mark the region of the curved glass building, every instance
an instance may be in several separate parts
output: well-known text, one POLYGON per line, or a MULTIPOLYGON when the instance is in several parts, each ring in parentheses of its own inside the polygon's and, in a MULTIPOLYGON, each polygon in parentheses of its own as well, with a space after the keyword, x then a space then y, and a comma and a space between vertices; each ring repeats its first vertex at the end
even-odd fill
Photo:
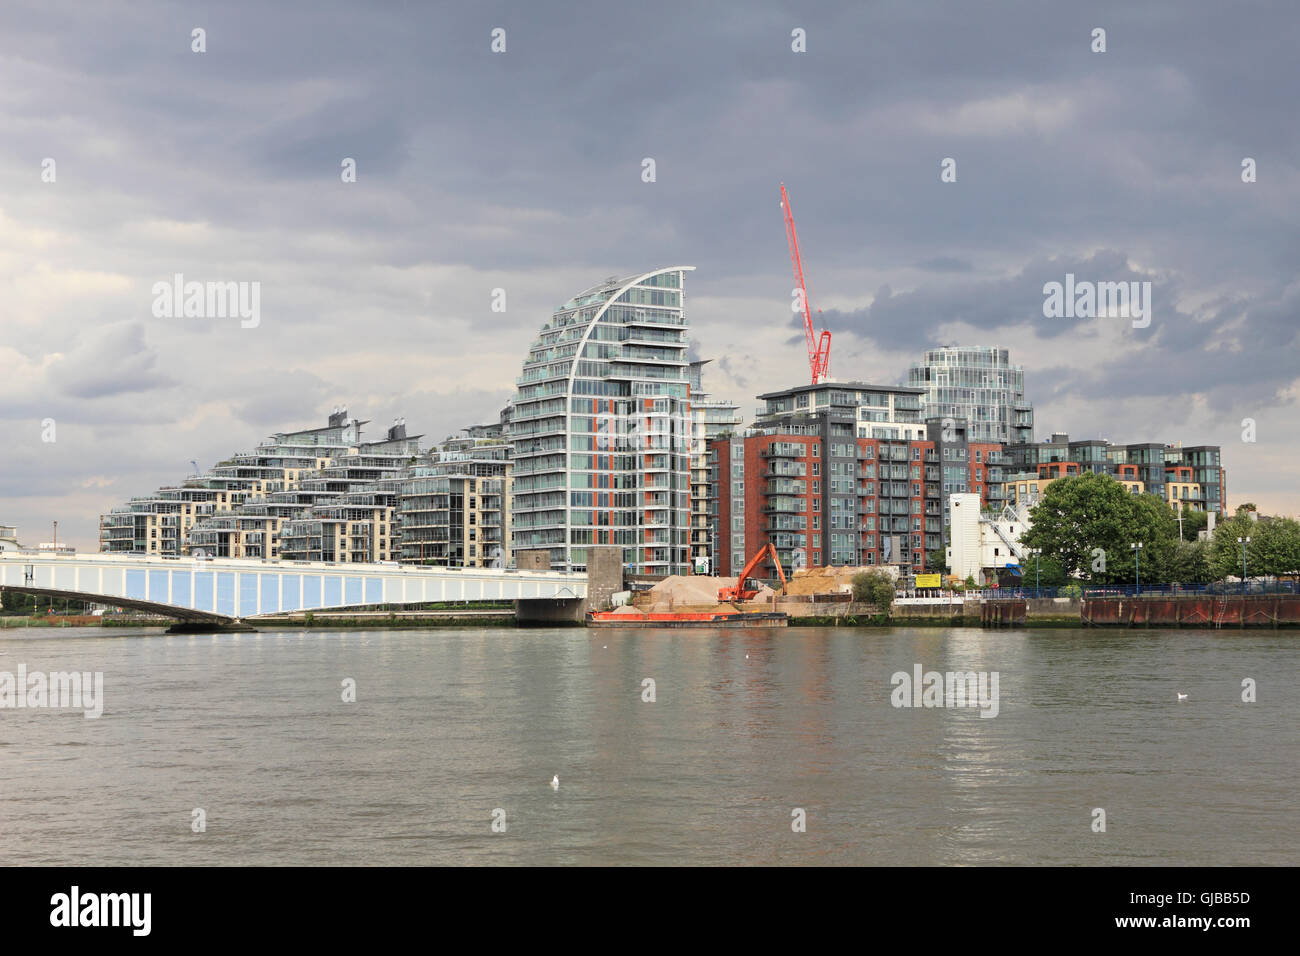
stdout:
POLYGON ((684 278, 693 266, 675 266, 624 278, 612 278, 582 292, 555 310, 527 352, 510 415, 508 434, 512 444, 513 471, 512 524, 513 550, 547 549, 553 569, 585 570, 587 545, 620 545, 628 573, 681 574, 688 572, 691 414, 687 324, 684 306, 684 278))

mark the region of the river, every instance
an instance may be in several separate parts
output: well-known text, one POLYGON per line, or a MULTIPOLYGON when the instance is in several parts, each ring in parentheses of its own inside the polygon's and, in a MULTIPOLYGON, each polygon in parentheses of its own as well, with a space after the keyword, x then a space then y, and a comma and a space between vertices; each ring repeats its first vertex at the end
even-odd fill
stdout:
POLYGON ((103 714, 95 720, 74 709, 0 709, 0 864, 961 864, 1295 864, 1300 857, 1298 632, 791 628, 747 631, 528 629, 350 631, 168 636, 156 631, 33 629, 0 631, 0 672, 103 672, 103 714), (984 718, 979 707, 894 707, 891 674, 925 670, 997 673, 997 716, 984 718), (1257 681, 1257 702, 1242 702, 1244 678, 1257 681), (1094 832, 1097 808, 1105 811, 1105 832, 1094 832))

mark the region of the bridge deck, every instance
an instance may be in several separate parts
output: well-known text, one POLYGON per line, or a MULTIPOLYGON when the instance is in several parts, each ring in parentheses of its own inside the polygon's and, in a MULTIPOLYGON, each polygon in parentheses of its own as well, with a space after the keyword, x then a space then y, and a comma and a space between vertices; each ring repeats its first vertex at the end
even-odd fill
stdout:
POLYGON ((204 559, 97 554, 59 555, 0 551, 0 588, 158 611, 188 620, 231 620, 285 612, 377 605, 490 600, 569 600, 587 597, 587 575, 561 572, 489 569, 450 569, 388 564, 333 563, 243 559, 204 559))

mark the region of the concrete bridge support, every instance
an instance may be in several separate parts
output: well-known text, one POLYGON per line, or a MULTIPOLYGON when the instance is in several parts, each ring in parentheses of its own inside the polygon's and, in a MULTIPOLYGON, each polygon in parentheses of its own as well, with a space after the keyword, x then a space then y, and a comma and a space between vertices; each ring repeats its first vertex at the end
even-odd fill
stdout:
MULTIPOLYGON (((520 600, 515 602, 516 618, 518 624, 583 624, 587 610, 608 610, 613 593, 623 590, 622 546, 587 546, 587 598, 566 600, 520 600)), ((521 570, 550 570, 548 550, 527 550, 515 552, 517 567, 521 570)))

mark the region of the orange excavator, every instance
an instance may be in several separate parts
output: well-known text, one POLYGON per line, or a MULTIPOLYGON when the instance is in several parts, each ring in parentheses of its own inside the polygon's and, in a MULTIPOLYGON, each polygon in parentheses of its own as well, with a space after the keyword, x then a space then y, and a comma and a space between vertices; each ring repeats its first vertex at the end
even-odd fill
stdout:
POLYGON ((775 546, 769 541, 750 559, 741 572, 735 585, 718 589, 718 600, 722 603, 729 603, 752 600, 758 593, 756 588, 747 588, 748 578, 766 555, 770 554, 782 584, 782 593, 785 593, 787 582, 775 546))

